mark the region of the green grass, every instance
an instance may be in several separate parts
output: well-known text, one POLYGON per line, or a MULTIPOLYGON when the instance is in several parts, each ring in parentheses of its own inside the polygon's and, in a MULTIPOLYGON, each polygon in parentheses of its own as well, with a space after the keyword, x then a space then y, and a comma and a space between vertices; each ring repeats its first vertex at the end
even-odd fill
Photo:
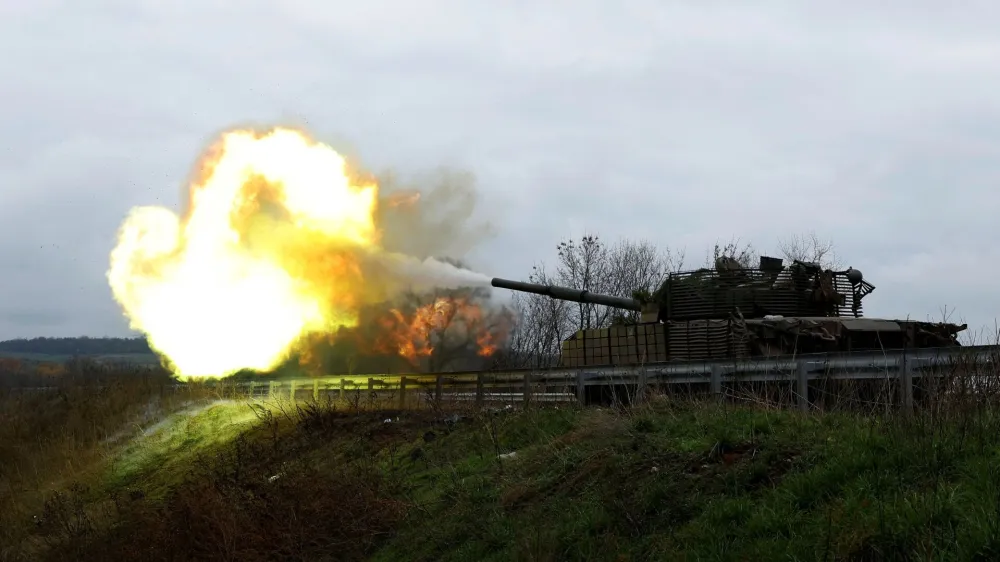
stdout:
MULTIPOLYGON (((376 554, 378 560, 518 560, 649 559, 714 560, 925 559, 988 560, 995 556, 1000 518, 1000 461, 997 434, 974 430, 958 421, 927 426, 916 422, 881 425, 874 420, 834 415, 803 417, 790 413, 703 406, 660 406, 630 417, 601 412, 547 411, 521 414, 504 421, 500 445, 519 449, 517 459, 500 465, 487 447, 473 446, 460 435, 424 446, 424 466, 413 466, 407 493, 430 502, 412 511, 405 527, 376 554)), ((993 417, 980 419, 980 429, 997 427, 993 417)))
POLYGON ((154 499, 162 498, 180 483, 178 479, 199 455, 209 454, 230 443, 258 419, 245 403, 236 401, 221 402, 201 403, 172 414, 164 420, 147 429, 130 441, 110 460, 108 469, 104 477, 104 487, 112 491, 117 490, 142 488, 144 494, 154 499))
POLYGON ((452 424, 433 412, 354 412, 344 405, 275 404, 255 411, 241 403, 224 403, 173 414, 154 431, 125 440, 84 488, 75 488, 50 501, 46 520, 31 537, 49 559, 291 560, 991 560, 1000 558, 1000 421, 991 407, 967 405, 947 416, 877 417, 846 413, 802 415, 795 412, 686 401, 660 399, 629 409, 558 407, 463 412, 464 418, 452 424))

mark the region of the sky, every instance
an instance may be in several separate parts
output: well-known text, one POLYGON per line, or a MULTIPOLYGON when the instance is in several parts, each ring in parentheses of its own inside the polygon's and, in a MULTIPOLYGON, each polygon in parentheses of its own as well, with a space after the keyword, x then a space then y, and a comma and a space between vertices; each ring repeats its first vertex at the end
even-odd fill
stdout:
POLYGON ((941 319, 943 306, 958 320, 991 332, 1000 311, 1000 252, 994 220, 1000 207, 1000 2, 964 2, 962 10, 929 0, 870 2, 575 0, 479 2, 469 0, 355 1, 91 0, 87 2, 0 0, 0 218, 0 338, 131 334, 104 278, 117 227, 133 205, 164 205, 178 210, 185 182, 201 150, 223 130, 251 124, 300 126, 370 167, 418 173, 444 166, 474 173, 479 196, 477 220, 491 222, 495 233, 467 258, 488 275, 524 278, 536 262, 554 262, 557 242, 586 233, 646 240, 685 253, 699 267, 712 244, 737 237, 770 254, 782 237, 810 232, 834 242, 841 263, 860 269, 877 288, 866 300, 866 316, 941 319))

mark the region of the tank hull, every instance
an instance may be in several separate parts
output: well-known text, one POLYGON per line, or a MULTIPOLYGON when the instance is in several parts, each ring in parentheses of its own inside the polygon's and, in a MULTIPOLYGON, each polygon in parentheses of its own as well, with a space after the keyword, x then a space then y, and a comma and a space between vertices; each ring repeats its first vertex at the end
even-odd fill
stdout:
POLYGON ((578 331, 563 342, 560 364, 565 367, 629 365, 675 361, 737 359, 784 356, 804 353, 841 352, 959 346, 957 334, 965 329, 965 325, 871 318, 789 317, 772 316, 752 319, 708 319, 647 323, 578 331))

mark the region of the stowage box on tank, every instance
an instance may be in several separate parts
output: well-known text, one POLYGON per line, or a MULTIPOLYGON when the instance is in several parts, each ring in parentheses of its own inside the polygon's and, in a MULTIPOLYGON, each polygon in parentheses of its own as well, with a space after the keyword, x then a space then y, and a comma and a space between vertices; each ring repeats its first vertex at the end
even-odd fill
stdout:
POLYGON ((824 270, 817 264, 795 261, 786 267, 780 258, 761 257, 759 268, 743 268, 735 260, 720 257, 714 267, 670 274, 655 292, 644 299, 605 295, 563 287, 528 283, 495 278, 491 281, 494 287, 549 296, 556 299, 607 306, 641 313, 639 322, 578 331, 562 343, 561 364, 566 367, 628 365, 679 360, 696 360, 776 356, 802 353, 958 346, 957 334, 968 326, 955 324, 863 318, 861 302, 875 288, 853 267, 842 271, 824 270))

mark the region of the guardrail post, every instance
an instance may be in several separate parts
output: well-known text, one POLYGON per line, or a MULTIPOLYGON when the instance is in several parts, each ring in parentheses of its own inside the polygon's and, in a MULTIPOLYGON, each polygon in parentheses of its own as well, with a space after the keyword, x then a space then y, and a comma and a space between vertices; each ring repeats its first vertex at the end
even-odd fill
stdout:
POLYGON ((799 410, 804 413, 808 412, 810 407, 809 400, 809 380, 807 362, 799 360, 796 364, 797 386, 797 398, 799 410))
POLYGON ((345 398, 346 384, 346 380, 342 378, 341 380, 340 378, 339 391, 339 398, 342 402, 345 398))
POLYGON ((443 396, 443 375, 438 375, 435 382, 435 400, 439 405, 442 400, 443 396))
POLYGON ((900 373, 899 377, 902 406, 905 413, 909 413, 913 412, 914 402, 913 373, 912 368, 912 362, 904 350, 899 360, 899 365, 900 373))
POLYGON ((276 392, 276 382, 274 381, 269 381, 269 390, 268 388, 269 397, 273 398, 276 392))
POLYGON ((401 410, 405 409, 406 401, 406 390, 407 380, 405 376, 400 376, 399 383, 399 409, 401 410))
POLYGON ((576 376, 576 391, 578 403, 582 406, 586 406, 586 391, 585 380, 583 371, 577 371, 576 376))
POLYGON ((641 399, 645 396, 647 384, 647 372, 644 366, 639 369, 638 378, 637 399, 641 399))
POLYGON ((254 382, 251 380, 248 385, 248 390, 249 398, 252 399, 255 397, 254 390, 254 382))
POLYGON ((531 398, 531 375, 529 371, 525 371, 523 381, 523 400, 525 405, 527 405, 531 398))
POLYGON ((294 405, 296 401, 296 385, 295 381, 291 381, 289 384, 290 384, 290 402, 294 405))
POLYGON ((319 380, 318 378, 314 380, 313 389, 313 400, 317 402, 318 402, 319 398, 319 380))
POLYGON ((476 387, 475 402, 476 406, 481 406, 483 402, 484 396, 484 372, 478 372, 476 376, 476 387))
POLYGON ((711 392, 714 397, 718 399, 722 397, 722 369, 721 365, 711 365, 710 382, 711 392))

